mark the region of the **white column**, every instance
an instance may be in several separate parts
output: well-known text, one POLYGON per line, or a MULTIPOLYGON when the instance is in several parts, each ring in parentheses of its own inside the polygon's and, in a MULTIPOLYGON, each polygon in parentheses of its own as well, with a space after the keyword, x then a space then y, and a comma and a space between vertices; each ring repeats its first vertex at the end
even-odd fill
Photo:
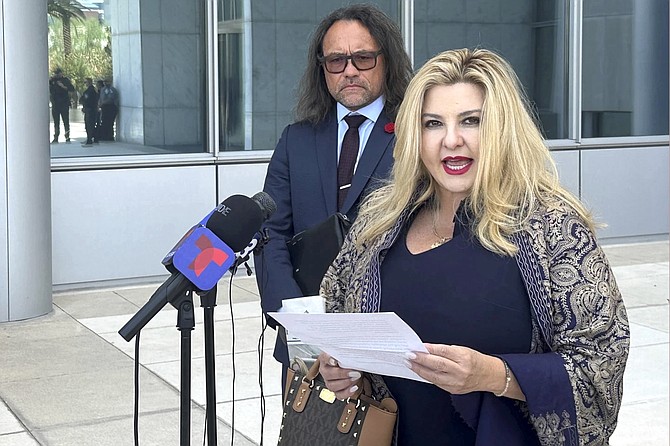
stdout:
POLYGON ((0 102, 3 106, 0 110, 0 322, 19 320, 46 314, 52 310, 52 268, 49 123, 48 114, 48 74, 46 1, 0 0, 0 102))

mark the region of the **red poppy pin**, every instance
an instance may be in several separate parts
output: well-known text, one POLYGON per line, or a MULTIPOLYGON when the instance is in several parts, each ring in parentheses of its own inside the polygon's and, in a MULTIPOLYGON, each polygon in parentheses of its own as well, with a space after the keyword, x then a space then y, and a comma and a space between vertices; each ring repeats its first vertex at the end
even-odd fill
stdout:
POLYGON ((394 122, 388 122, 384 127, 385 132, 390 134, 393 133, 394 133, 395 127, 395 126, 394 122))

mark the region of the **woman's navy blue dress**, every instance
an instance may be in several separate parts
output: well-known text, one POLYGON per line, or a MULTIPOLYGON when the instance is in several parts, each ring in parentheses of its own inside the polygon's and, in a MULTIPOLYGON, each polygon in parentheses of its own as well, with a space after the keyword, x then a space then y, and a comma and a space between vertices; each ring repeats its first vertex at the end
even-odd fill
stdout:
MULTIPOLYGON (((529 353, 531 337, 531 318, 529 299, 515 259, 494 254, 481 246, 469 231, 466 225, 457 220, 452 240, 438 247, 416 255, 410 253, 406 245, 407 227, 400 235, 383 260, 381 271, 382 294, 381 311, 396 313, 414 329, 423 342, 466 346, 486 354, 529 353)), ((431 384, 401 378, 385 377, 388 387, 398 403, 398 446, 475 445, 475 431, 455 412, 449 393, 431 384)), ((527 430, 530 437, 534 437, 532 430, 513 401, 506 398, 501 398, 518 421, 521 430, 527 430)))

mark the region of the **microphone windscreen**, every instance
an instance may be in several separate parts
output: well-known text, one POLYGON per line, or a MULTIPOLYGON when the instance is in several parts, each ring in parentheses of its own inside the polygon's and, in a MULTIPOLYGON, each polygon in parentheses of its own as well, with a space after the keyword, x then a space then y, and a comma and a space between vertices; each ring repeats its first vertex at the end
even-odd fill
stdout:
POLYGON ((260 206, 263 213, 263 219, 266 220, 276 211, 277 207, 275 202, 270 195, 263 191, 261 191, 250 197, 260 206))
POLYGON ((257 202, 243 195, 233 195, 224 200, 211 215, 205 226, 210 230, 235 252, 243 250, 260 228, 264 220, 264 215, 263 211, 257 202))

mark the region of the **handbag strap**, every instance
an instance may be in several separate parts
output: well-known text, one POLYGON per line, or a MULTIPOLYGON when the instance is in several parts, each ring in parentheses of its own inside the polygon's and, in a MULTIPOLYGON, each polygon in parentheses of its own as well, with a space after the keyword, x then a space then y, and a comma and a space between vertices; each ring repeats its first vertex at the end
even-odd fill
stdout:
POLYGON ((317 358, 313 365, 310 368, 308 372, 305 376, 304 380, 313 381, 319 374, 320 360, 317 358))

